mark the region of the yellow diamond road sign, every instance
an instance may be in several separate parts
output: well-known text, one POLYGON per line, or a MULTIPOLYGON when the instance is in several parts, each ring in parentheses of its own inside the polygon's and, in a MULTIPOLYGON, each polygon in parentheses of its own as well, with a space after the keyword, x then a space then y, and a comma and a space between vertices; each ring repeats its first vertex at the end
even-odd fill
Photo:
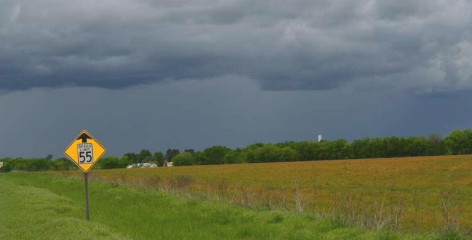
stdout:
POLYGON ((106 150, 93 136, 84 129, 72 142, 64 151, 64 154, 81 169, 85 173, 89 172, 92 168, 100 159, 104 154, 106 150))

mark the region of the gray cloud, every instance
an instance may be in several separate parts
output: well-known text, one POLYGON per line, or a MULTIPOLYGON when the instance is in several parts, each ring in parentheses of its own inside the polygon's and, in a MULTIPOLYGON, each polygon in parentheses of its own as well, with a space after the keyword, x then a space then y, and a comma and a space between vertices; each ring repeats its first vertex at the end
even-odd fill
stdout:
POLYGON ((267 90, 323 90, 346 87, 364 88, 383 88, 419 92, 445 92, 455 90, 472 89, 472 16, 469 12, 472 7, 472 2, 463 0, 425 0, 297 1, 277 0, 269 2, 238 0, 217 1, 209 0, 67 0, 5 0, 0 3, 0 88, 7 91, 28 89, 38 87, 87 86, 109 88, 124 88, 137 85, 176 80, 214 78, 231 75, 258 80, 261 88, 267 90))

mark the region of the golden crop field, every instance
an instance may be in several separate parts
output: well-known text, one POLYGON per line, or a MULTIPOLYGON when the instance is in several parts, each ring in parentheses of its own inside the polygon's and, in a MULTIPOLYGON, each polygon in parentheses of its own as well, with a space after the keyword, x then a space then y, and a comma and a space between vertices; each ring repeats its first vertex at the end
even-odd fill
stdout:
MULTIPOLYGON (((472 225, 472 155, 458 156, 348 160, 246 164, 141 169, 92 170, 91 175, 92 179, 141 187, 151 187, 185 196, 227 201, 254 207, 283 208, 295 211, 310 211, 341 219, 347 222, 365 225, 372 228, 420 229, 425 230, 441 227, 452 228, 459 226, 467 228, 472 225)), ((74 175, 78 176, 80 172, 70 171, 58 173, 65 176, 74 175)))

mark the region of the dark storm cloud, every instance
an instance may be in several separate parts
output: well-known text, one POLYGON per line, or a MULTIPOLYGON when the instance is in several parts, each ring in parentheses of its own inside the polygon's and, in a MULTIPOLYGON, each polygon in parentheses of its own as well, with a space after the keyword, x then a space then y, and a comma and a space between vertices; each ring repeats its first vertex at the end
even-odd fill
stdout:
POLYGON ((121 155, 127 152, 137 152, 144 148, 154 151, 172 148, 201 150, 209 146, 220 145, 236 148, 258 142, 317 141, 317 134, 322 134, 326 140, 333 140, 339 138, 352 139, 370 136, 407 135, 425 135, 432 132, 445 134, 455 128, 470 126, 471 111, 464 111, 472 100, 472 94, 453 94, 441 98, 403 93, 373 92, 361 94, 349 89, 336 89, 319 92, 299 91, 261 91, 253 80, 231 76, 222 78, 194 81, 184 81, 111 91, 103 88, 83 87, 40 89, 13 92, 0 96, 0 132, 4 137, 0 138, 0 157, 40 157, 52 154, 56 157, 63 157, 62 151, 81 129, 88 129, 107 149, 109 155, 121 155))
POLYGON ((96 86, 106 88, 119 88, 156 82, 190 79, 201 79, 235 75, 257 80, 263 90, 323 90, 349 86, 361 88, 383 88, 422 92, 440 92, 472 88, 472 14, 472 2, 456 0, 367 0, 345 1, 321 0, 299 1, 277 0, 267 2, 239 0, 214 1, 210 0, 74 0, 70 1, 52 0, 5 0, 0 3, 0 90, 19 90, 38 87, 79 86, 96 86))
POLYGON ((63 157, 62 151, 81 129, 88 129, 107 149, 109 155, 121 155, 127 152, 137 152, 144 148, 154 151, 172 148, 201 150, 209 146, 220 145, 236 148, 258 142, 317 141, 317 134, 323 134, 324 139, 331 140, 342 138, 349 140, 366 137, 391 136, 425 136, 430 133, 437 133, 445 136, 452 130, 472 127, 471 91, 447 92, 425 95, 383 91, 372 91, 361 94, 352 89, 335 89, 317 92, 303 91, 261 91, 253 80, 231 76, 222 78, 194 81, 184 81, 111 91, 103 88, 83 87, 40 89, 13 92, 0 96, 0 152, 0 157, 43 157, 51 153, 56 157, 63 157))

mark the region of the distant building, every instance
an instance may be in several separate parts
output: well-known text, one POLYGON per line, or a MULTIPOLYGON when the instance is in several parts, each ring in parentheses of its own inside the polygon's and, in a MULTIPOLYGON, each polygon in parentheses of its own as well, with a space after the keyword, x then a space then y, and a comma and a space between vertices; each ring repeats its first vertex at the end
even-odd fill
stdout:
POLYGON ((163 167, 173 167, 173 162, 168 162, 167 158, 166 160, 165 158, 163 165, 163 167))
POLYGON ((127 169, 138 168, 157 168, 158 166, 156 164, 152 163, 136 163, 138 164, 133 164, 129 165, 126 167, 127 169))
POLYGON ((318 135, 318 142, 321 142, 322 140, 322 135, 318 135))

